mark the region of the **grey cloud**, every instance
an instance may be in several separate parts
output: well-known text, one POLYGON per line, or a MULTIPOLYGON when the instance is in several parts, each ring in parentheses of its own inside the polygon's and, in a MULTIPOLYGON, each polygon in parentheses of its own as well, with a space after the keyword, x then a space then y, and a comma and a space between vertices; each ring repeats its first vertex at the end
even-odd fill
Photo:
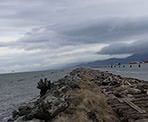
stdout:
POLYGON ((147 19, 137 19, 133 20, 127 19, 121 19, 115 18, 102 22, 98 22, 96 21, 88 24, 86 23, 83 25, 76 25, 69 27, 69 25, 66 26, 62 28, 57 26, 53 27, 53 25, 49 26, 43 26, 38 28, 34 28, 31 32, 24 35, 25 36, 19 39, 19 40, 15 42, 2 44, 4 46, 19 48, 23 48, 27 50, 51 48, 53 48, 66 45, 75 45, 91 43, 100 43, 109 44, 129 41, 130 40, 142 40, 147 37, 148 27, 147 19), (72 30, 70 29, 73 28, 72 30))
POLYGON ((137 20, 123 19, 116 18, 103 22, 99 22, 95 24, 88 23, 90 24, 87 25, 86 23, 86 27, 81 28, 81 27, 73 30, 69 30, 63 33, 66 35, 70 38, 70 40, 88 43, 98 42, 103 43, 107 43, 118 42, 125 41, 131 39, 140 38, 144 38, 144 34, 147 34, 148 30, 148 26, 147 19, 145 20, 137 20))
MULTIPOLYGON (((61 29, 56 28, 52 30, 49 26, 42 27, 34 29, 33 29, 31 33, 27 34, 17 42, 12 44, 12 48, 14 46, 18 48, 23 48, 27 50, 52 48, 65 46, 68 45, 80 45, 92 43, 102 43, 107 44, 118 43, 127 42, 131 40, 142 40, 147 37, 148 27, 148 25, 147 20, 136 20, 132 21, 128 20, 123 20, 119 19, 118 22, 116 18, 116 20, 112 20, 95 24, 86 25, 78 26, 75 25, 75 29, 74 27, 73 30, 69 30, 61 29)), ((114 44, 115 46, 118 45, 118 48, 120 48, 119 44, 114 44)), ((128 48, 128 44, 124 46, 128 48)), ((141 43, 143 44, 143 40, 141 43)), ((122 45, 124 45, 125 44, 120 44, 122 45)))
POLYGON ((135 42, 129 44, 123 43, 118 43, 112 44, 102 49, 99 53, 100 54, 108 54, 112 55, 117 54, 147 54, 148 52, 147 53, 148 45, 148 38, 144 40, 139 40, 135 42))

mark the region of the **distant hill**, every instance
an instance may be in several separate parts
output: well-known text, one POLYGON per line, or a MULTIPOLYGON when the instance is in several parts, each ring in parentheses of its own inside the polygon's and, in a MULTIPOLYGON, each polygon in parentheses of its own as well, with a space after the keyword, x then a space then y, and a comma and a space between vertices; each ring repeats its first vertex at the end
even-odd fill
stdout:
POLYGON ((148 54, 137 54, 133 55, 129 57, 123 59, 117 58, 113 58, 106 60, 97 61, 85 63, 83 63, 77 66, 84 67, 96 67, 102 65, 112 64, 116 64, 119 63, 124 64, 128 63, 132 61, 136 61, 134 60, 139 61, 148 60, 148 54))

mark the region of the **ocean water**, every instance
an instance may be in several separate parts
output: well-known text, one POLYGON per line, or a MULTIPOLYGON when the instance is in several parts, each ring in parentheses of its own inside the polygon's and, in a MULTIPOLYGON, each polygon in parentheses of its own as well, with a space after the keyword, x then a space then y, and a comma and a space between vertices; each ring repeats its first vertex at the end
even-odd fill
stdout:
POLYGON ((29 102, 35 98, 39 95, 39 90, 36 88, 37 84, 37 83, 40 79, 41 78, 45 78, 45 77, 53 81, 55 81, 61 78, 62 78, 66 75, 72 70, 68 69, 67 70, 63 70, 43 71, 35 72, 21 73, 5 74, 1 74, 0 77, 0 122, 6 122, 7 120, 10 116, 13 110, 17 109, 18 106, 25 103, 29 102))
POLYGON ((146 64, 140 64, 140 66, 139 68, 139 64, 131 64, 133 65, 129 64, 122 64, 121 66, 117 65, 113 65, 113 67, 107 66, 102 66, 98 68, 95 68, 102 71, 106 71, 111 72, 111 73, 120 75, 124 77, 128 77, 135 78, 143 80, 148 81, 148 63, 146 64))

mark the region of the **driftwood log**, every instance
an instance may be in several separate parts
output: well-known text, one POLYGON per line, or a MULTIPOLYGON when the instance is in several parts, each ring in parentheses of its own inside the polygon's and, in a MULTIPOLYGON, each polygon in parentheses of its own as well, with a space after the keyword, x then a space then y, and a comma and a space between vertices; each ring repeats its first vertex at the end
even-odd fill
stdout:
POLYGON ((48 81, 46 77, 43 81, 43 79, 39 79, 41 80, 38 82, 37 88, 40 89, 40 95, 41 97, 45 95, 47 91, 47 90, 51 88, 51 81, 49 79, 48 81))

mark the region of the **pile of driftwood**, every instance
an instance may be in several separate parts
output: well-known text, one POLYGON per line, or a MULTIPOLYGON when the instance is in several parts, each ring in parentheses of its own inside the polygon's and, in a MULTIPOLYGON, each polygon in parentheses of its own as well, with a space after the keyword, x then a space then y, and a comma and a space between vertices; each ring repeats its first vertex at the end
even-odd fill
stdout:
POLYGON ((106 85, 103 80, 102 82, 104 82, 100 84, 101 89, 102 87, 102 91, 108 98, 108 102, 116 113, 117 113, 120 118, 121 121, 126 122, 148 122, 148 82, 139 80, 138 79, 128 78, 123 78, 119 76, 115 75, 109 73, 110 74, 106 74, 111 76, 107 76, 112 78, 112 81, 107 84, 106 85), (116 81, 120 81, 121 82, 117 82, 114 84, 109 84, 116 81))

